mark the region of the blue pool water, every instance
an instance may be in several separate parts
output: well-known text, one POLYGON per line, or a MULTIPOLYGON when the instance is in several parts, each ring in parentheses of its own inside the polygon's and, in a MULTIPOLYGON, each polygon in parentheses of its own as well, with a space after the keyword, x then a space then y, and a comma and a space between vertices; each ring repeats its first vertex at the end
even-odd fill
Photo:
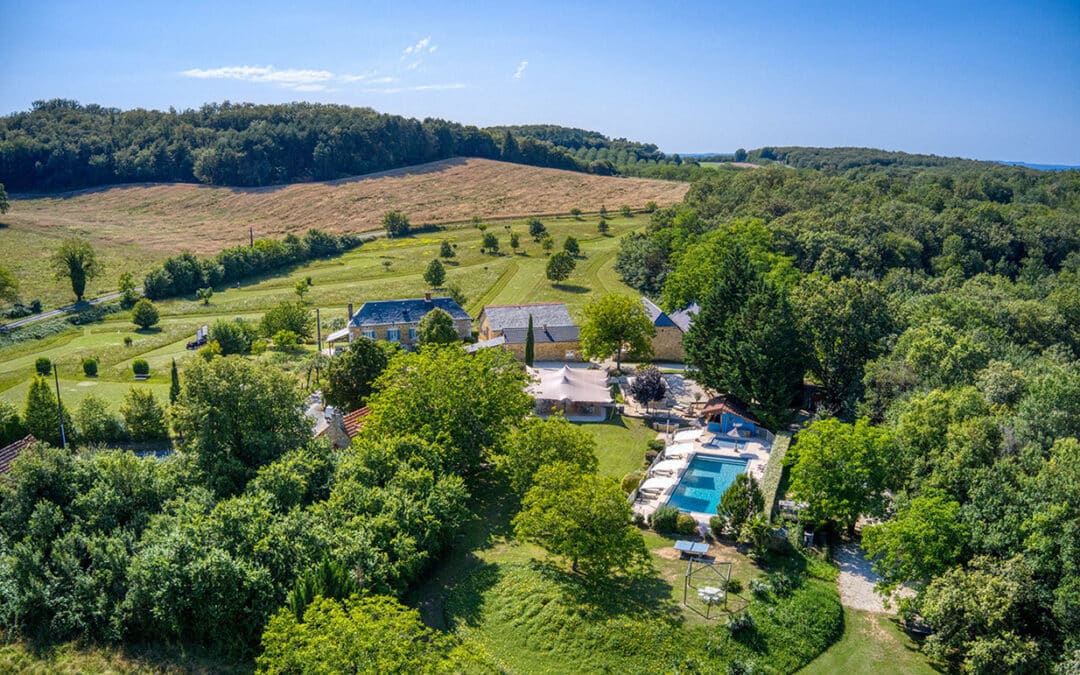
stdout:
POLYGON ((693 457, 670 498, 668 504, 684 511, 715 514, 723 493, 730 485, 737 475, 746 471, 747 460, 705 456, 698 454, 693 457))

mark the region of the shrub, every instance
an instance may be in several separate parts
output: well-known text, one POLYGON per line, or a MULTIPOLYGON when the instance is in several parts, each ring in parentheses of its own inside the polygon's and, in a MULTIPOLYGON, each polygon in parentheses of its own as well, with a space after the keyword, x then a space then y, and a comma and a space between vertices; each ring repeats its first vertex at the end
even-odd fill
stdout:
POLYGON ((770 592, 770 588, 768 584, 760 579, 750 579, 749 586, 751 593, 760 599, 767 599, 770 592))
POLYGON ((695 534, 699 528, 697 522, 693 517, 686 513, 679 513, 676 519, 675 532, 681 535, 687 536, 695 534))
POLYGON ((641 473, 638 471, 626 473, 622 480, 622 488, 624 493, 628 495, 632 493, 638 486, 641 480, 641 473))
POLYGON ((609 230, 609 226, 607 221, 603 220, 598 222, 597 229, 598 233, 602 235, 606 235, 609 230))
POLYGON ((680 513, 677 508, 669 505, 664 505, 655 510, 649 518, 649 522, 652 528, 658 532, 673 532, 676 528, 678 517, 680 513))
POLYGON ((287 330, 278 330, 271 338, 276 348, 283 350, 295 350, 299 345, 299 338, 295 332, 287 330))
POLYGON ((87 377, 96 377, 98 373, 98 362, 96 358, 91 357, 83 358, 82 365, 84 373, 87 377))
POLYGON ((149 363, 144 359, 135 359, 132 364, 132 370, 135 375, 149 375, 150 371, 149 363))
POLYGON ((652 213, 658 210, 658 204, 654 201, 648 201, 645 206, 645 211, 648 213, 652 213))
POLYGON ((132 387, 126 394, 121 409, 121 413, 127 425, 133 440, 140 441, 164 439, 168 437, 168 430, 165 419, 164 409, 157 401, 152 392, 132 387))
POLYGON ((639 528, 644 528, 646 525, 646 520, 643 514, 635 512, 632 519, 635 526, 639 528))
POLYGON ((563 250, 576 257, 580 252, 580 245, 576 238, 572 236, 567 236, 563 245, 563 250))
POLYGON ((246 353, 250 350, 252 340, 256 337, 253 328, 245 321, 239 319, 233 320, 219 319, 211 325, 209 332, 209 341, 218 343, 222 355, 246 353))
POLYGON ((644 458, 644 465, 647 466, 651 465, 660 452, 651 449, 645 451, 644 458))
POLYGON ((126 347, 131 347, 133 344, 133 339, 129 336, 125 336, 124 341, 125 348, 126 347))
POLYGON ((620 207, 620 212, 622 216, 627 218, 632 217, 632 210, 628 205, 624 205, 620 207))
POLYGON ((734 614, 728 617, 725 623, 726 627, 733 636, 744 631, 749 631, 755 629, 755 622, 752 616, 749 612, 741 612, 743 613, 734 614))
POLYGON ((301 302, 289 302, 285 301, 274 306, 265 313, 260 321, 260 330, 263 337, 271 337, 280 331, 290 331, 296 335, 302 340, 311 339, 314 329, 314 322, 310 311, 301 302))
POLYGON ((648 449, 657 451, 658 452, 664 449, 665 443, 663 440, 654 438, 648 441, 646 445, 648 449))
POLYGON ((135 304, 132 310, 132 322, 140 328, 146 330, 159 322, 159 312, 152 302, 146 298, 140 298, 135 304))
POLYGON ((528 222, 529 234, 533 237, 535 241, 540 241, 548 234, 545 226, 539 219, 533 218, 528 222))
POLYGON ((46 357, 38 357, 35 362, 35 369, 38 375, 45 377, 51 375, 52 365, 50 360, 46 357))
POLYGON ((729 579, 725 585, 725 590, 729 593, 733 594, 737 594, 742 592, 743 588, 742 584, 736 579, 729 579))
POLYGON ((709 521, 710 530, 713 536, 718 539, 725 536, 726 526, 726 521, 724 518, 717 516, 712 516, 709 521))
POLYGON ((756 664, 753 660, 741 661, 736 660, 729 663, 727 667, 727 675, 753 675, 756 671, 756 664))
POLYGON ((451 258, 456 255, 449 241, 441 241, 439 256, 443 258, 451 258))
POLYGON ((384 228, 390 238, 401 236, 408 234, 410 226, 409 220, 404 214, 399 211, 389 211, 384 214, 382 222, 384 228))
POLYGON ((576 207, 570 209, 570 214, 576 218, 580 217, 583 213, 581 209, 576 207))

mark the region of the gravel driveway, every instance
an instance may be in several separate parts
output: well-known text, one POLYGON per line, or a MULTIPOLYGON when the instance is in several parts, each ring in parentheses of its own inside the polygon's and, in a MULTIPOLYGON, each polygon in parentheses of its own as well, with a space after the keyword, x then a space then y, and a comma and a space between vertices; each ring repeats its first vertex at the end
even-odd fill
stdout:
POLYGON ((886 612, 881 596, 874 592, 874 586, 880 579, 873 570, 871 564, 864 556, 861 548, 853 544, 843 544, 834 549, 834 558, 839 567, 838 587, 842 605, 855 609, 874 612, 886 612))

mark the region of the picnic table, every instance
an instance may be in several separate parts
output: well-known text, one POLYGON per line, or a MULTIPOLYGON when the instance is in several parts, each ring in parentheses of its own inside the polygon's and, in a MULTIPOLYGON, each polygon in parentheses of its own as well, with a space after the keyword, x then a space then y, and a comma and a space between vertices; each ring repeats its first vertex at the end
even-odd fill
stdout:
POLYGON ((709 546, 703 542, 694 542, 686 540, 677 540, 674 544, 674 548, 683 555, 690 555, 694 556, 703 555, 708 552, 709 546))

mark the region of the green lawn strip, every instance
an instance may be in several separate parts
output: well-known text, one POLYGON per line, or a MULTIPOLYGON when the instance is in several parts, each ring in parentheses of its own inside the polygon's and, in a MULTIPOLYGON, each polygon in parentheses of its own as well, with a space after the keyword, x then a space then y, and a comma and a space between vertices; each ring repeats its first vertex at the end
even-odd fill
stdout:
POLYGON ((911 639, 902 630, 894 618, 887 615, 844 608, 845 631, 842 638, 800 672, 803 675, 810 675, 838 673, 885 672, 901 675, 927 675, 937 672, 911 639))
POLYGON ((205 673, 244 674, 252 672, 252 664, 246 661, 228 662, 222 655, 194 645, 172 646, 161 644, 150 645, 128 644, 121 646, 86 646, 71 642, 40 649, 23 642, 0 644, 0 672, 16 673, 100 673, 142 675, 170 673, 205 673))
POLYGON ((761 489, 765 499, 765 506, 764 513, 772 515, 774 504, 777 497, 784 468, 783 461, 792 441, 791 432, 783 431, 777 434, 771 448, 769 460, 766 466, 762 479, 761 489))

